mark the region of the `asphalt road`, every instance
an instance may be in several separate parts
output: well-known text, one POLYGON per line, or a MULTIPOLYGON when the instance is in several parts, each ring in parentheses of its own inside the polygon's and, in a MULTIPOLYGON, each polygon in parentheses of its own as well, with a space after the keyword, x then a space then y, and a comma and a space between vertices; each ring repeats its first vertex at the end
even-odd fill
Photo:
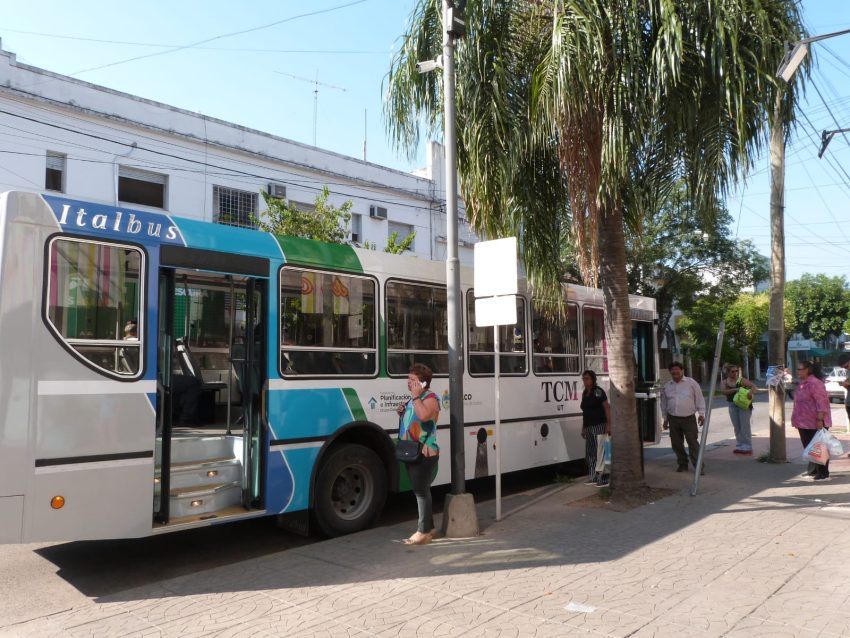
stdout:
MULTIPOLYGON (((305 538, 278 529, 270 519, 256 519, 233 524, 198 529, 141 539, 19 545, 0 545, 0 589, 5 595, 0 598, 0 616, 6 624, 64 610, 88 598, 96 598, 129 588, 193 572, 200 571, 321 541, 313 538, 305 538)), ((506 496, 536 489, 576 472, 574 468, 559 467, 508 474, 503 478, 503 492, 506 496)), ((724 400, 715 400, 707 437, 708 445, 722 445, 725 439, 735 439, 724 400)), ((410 494, 391 496, 379 525, 391 525, 416 518, 415 501, 410 494)), ((494 479, 480 479, 468 482, 467 488, 479 503, 494 498, 494 479)), ((645 459, 650 460, 670 456, 671 471, 675 463, 666 432, 658 445, 645 448, 645 459)), ((765 429, 767 422, 767 399, 765 394, 757 397, 753 421, 755 430, 765 429)), ((843 407, 837 404, 833 406, 833 422, 842 429, 847 422, 843 407)), ((449 486, 435 488, 435 505, 440 505, 449 486)), ((790 402, 786 415, 790 420, 790 402)))

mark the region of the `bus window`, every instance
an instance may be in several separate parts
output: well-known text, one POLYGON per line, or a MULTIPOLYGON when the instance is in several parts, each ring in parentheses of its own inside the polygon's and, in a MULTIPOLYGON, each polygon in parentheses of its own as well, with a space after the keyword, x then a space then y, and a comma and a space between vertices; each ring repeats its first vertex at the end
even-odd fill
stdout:
MULTIPOLYGON (((524 375, 527 370, 525 327, 525 300, 517 295, 516 304, 517 324, 499 326, 500 354, 500 371, 501 375, 524 375)), ((492 327, 475 327, 475 305, 474 290, 469 290, 467 294, 468 368, 471 376, 494 374, 494 343, 492 327)))
POLYGON ((48 252, 46 310, 47 320, 55 335, 88 364, 100 371, 121 378, 134 378, 139 376, 143 368, 143 324, 142 300, 144 296, 143 272, 144 255, 139 248, 92 241, 56 237, 49 243, 48 252))
POLYGON ((608 374, 607 347, 604 331, 604 311, 600 308, 585 306, 582 311, 583 317, 585 364, 587 368, 601 374, 608 374))
POLYGON ((652 322, 632 320, 633 353, 635 364, 635 374, 638 387, 654 383, 658 380, 656 372, 654 353, 655 326, 652 322))
POLYGON ((281 373, 285 376, 374 376, 377 372, 375 293, 375 281, 365 277, 285 267, 281 270, 281 346, 280 363, 281 373))
POLYGON ((575 304, 568 304, 566 314, 553 316, 536 308, 532 300, 533 363, 535 374, 556 374, 571 373, 576 374, 580 372, 580 360, 578 342, 577 308, 575 304))
POLYGON ((445 286, 440 286, 390 281, 386 284, 387 370, 390 375, 407 375, 409 368, 414 362, 426 365, 437 375, 448 375, 448 334, 445 286))

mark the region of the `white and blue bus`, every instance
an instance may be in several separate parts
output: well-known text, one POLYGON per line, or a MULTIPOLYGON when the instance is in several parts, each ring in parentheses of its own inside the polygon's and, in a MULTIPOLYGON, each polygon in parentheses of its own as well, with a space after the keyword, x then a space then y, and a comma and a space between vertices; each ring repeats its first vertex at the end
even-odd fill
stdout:
MULTIPOLYGON (((279 516, 282 524, 305 533, 310 523, 327 536, 349 533, 371 526, 382 510, 388 492, 407 489, 406 476, 394 459, 393 448, 398 429, 396 405, 404 399, 409 365, 420 361, 434 370, 433 388, 442 398, 440 445, 448 460, 449 401, 464 401, 466 479, 493 475, 493 330, 475 328, 471 269, 463 270, 465 352, 464 397, 449 397, 445 269, 442 263, 174 217, 164 213, 9 191, 0 200, 0 543, 137 537, 262 516, 279 516)), ((607 356, 600 291, 569 285, 567 309, 559 319, 536 311, 534 302, 524 291, 516 297, 518 324, 501 328, 503 470, 508 472, 584 458, 580 427, 580 371, 593 368, 606 383, 607 356)), ((641 383, 653 385, 658 371, 654 299, 631 297, 635 359, 641 383)), ((650 407, 640 433, 647 443, 658 439, 657 417, 650 407)), ((450 482, 449 462, 440 463, 436 483, 450 482)))

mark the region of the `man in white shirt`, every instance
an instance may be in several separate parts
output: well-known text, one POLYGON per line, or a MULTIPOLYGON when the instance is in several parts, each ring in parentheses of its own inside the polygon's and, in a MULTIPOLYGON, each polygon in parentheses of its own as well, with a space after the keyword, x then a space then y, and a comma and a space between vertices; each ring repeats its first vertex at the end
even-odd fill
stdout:
POLYGON ((663 386, 661 396, 661 410, 664 430, 670 429, 671 445, 677 457, 677 472, 685 472, 688 468, 688 456, 695 469, 699 450, 698 435, 698 426, 703 426, 705 410, 705 401, 699 384, 691 378, 685 376, 681 362, 673 361, 668 368, 672 378, 663 386), (688 452, 686 455, 684 444, 687 440, 688 452))

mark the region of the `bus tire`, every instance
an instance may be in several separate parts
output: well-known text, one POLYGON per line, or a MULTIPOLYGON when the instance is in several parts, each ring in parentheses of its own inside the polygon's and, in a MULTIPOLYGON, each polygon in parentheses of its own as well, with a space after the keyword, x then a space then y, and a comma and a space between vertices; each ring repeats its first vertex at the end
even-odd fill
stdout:
POLYGON ((385 469, 378 455, 368 447, 348 443, 331 450, 322 463, 317 476, 315 489, 314 512, 317 525, 323 535, 333 537, 353 533, 370 527, 381 513, 387 496, 387 477, 385 469))

